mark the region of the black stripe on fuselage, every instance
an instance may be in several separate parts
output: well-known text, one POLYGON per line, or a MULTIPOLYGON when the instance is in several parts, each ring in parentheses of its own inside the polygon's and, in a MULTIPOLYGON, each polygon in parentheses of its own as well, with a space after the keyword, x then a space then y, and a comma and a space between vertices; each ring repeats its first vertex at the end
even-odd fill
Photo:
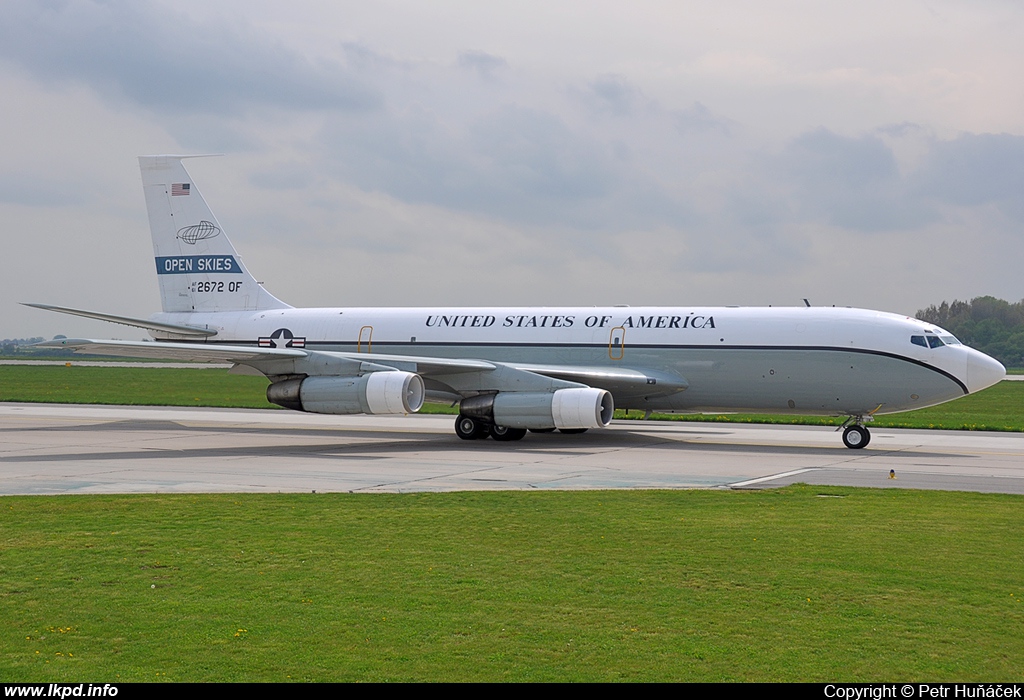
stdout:
MULTIPOLYGON (((959 386, 965 395, 970 393, 964 382, 951 373, 922 361, 890 352, 869 349, 825 346, 730 345, 676 345, 654 344, 630 344, 621 346, 625 349, 692 350, 814 351, 833 352, 848 352, 872 355, 903 361, 931 370, 949 379, 959 386)), ((446 342, 374 341, 373 345, 393 347, 399 346, 422 349, 417 355, 429 355, 431 347, 456 347, 471 348, 478 347, 491 349, 544 348, 555 350, 570 348, 608 348, 608 343, 572 343, 560 344, 542 343, 462 342, 456 341, 446 342)), ((356 342, 332 341, 314 341, 306 340, 304 349, 310 349, 317 346, 343 352, 355 352, 356 342), (353 350, 337 350, 346 346, 352 346, 353 350)), ((233 345, 247 347, 260 347, 256 340, 218 340, 210 339, 204 344, 219 345, 233 345)), ((176 340, 166 342, 196 343, 196 340, 176 340)))

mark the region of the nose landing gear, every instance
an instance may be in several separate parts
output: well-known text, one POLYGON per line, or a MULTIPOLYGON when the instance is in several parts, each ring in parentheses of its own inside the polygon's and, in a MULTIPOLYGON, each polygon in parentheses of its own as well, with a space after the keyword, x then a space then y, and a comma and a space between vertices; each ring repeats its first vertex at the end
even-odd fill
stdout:
POLYGON ((843 430, 843 434, 842 439, 845 446, 851 449, 862 449, 869 444, 871 437, 869 430, 863 423, 872 419, 871 415, 867 416, 850 416, 837 430, 843 430))
POLYGON ((851 449, 861 449, 867 446, 870 441, 870 433, 868 429, 861 425, 852 425, 845 429, 842 437, 844 445, 851 449))

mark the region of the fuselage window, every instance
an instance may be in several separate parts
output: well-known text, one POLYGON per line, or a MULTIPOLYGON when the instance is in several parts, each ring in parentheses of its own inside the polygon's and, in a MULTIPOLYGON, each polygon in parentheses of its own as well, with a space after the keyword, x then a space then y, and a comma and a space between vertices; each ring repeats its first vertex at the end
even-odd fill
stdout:
POLYGON ((939 337, 930 335, 926 337, 930 348, 941 347, 943 344, 942 339, 941 341, 939 337))
POLYGON ((929 346, 925 340, 924 336, 911 336, 911 342, 916 345, 927 348, 929 346))
POLYGON ((949 335, 943 335, 939 336, 945 345, 961 345, 959 340, 953 336, 949 335))

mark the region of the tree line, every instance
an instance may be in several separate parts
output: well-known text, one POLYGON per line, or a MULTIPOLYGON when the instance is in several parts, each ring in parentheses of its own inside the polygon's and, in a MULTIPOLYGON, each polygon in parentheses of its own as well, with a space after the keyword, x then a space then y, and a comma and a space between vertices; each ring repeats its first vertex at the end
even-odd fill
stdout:
POLYGON ((988 295, 968 301, 943 302, 937 306, 933 305, 916 313, 917 318, 937 325, 951 332, 962 342, 995 358, 1008 367, 1024 367, 1024 301, 1011 303, 988 295))
MULTIPOLYGON (((4 339, 0 342, 0 356, 7 357, 18 357, 26 359, 51 358, 61 358, 70 356, 74 353, 70 349, 52 348, 36 348, 32 347, 35 343, 42 342, 46 338, 40 337, 4 339)), ((67 336, 59 335, 53 339, 63 338, 67 336)))

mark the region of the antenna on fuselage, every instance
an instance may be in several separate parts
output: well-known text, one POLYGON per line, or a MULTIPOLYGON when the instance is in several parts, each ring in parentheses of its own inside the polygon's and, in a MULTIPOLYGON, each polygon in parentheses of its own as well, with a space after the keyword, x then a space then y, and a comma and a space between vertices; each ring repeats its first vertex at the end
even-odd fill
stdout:
POLYGON ((806 298, 803 299, 804 302, 806 307, 811 307, 811 304, 810 304, 808 299, 806 298))

